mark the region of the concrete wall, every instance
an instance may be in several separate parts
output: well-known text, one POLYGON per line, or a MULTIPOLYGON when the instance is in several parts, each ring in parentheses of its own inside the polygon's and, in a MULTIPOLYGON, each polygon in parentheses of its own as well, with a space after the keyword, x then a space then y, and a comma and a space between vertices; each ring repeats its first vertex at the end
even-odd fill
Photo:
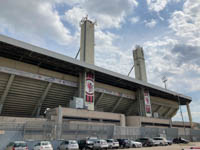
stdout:
POLYGON ((131 95, 135 100, 135 91, 128 90, 121 88, 120 88, 113 86, 101 83, 97 82, 95 82, 95 86, 96 88, 100 88, 110 91, 121 93, 128 95, 131 95))
POLYGON ((128 126, 141 127, 142 125, 142 123, 150 123, 155 124, 155 123, 159 124, 163 124, 170 125, 170 120, 166 119, 151 118, 147 117, 133 116, 127 116, 126 119, 126 125, 128 126))
POLYGON ((104 119, 117 120, 119 120, 120 121, 122 117, 120 117, 124 114, 111 113, 103 112, 92 111, 81 109, 64 108, 63 108, 62 109, 62 115, 65 116, 73 117, 88 118, 104 119))
POLYGON ((37 74, 46 76, 53 77, 64 80, 70 80, 68 81, 78 82, 78 78, 74 76, 68 75, 53 71, 41 68, 37 66, 21 62, 20 61, 16 61, 14 60, 1 57, 0 58, 0 66, 5 67, 7 67, 23 71, 37 74))
POLYGON ((0 123, 21 123, 32 122, 30 121, 34 122, 41 121, 45 121, 48 119, 44 118, 33 118, 19 117, 11 117, 5 116, 7 117, 3 116, 0 116, 0 123))
POLYGON ((165 106, 170 106, 170 104, 173 108, 174 107, 178 108, 179 106, 178 102, 172 101, 168 99, 158 97, 152 96, 150 96, 151 102, 157 104, 163 104, 165 106))

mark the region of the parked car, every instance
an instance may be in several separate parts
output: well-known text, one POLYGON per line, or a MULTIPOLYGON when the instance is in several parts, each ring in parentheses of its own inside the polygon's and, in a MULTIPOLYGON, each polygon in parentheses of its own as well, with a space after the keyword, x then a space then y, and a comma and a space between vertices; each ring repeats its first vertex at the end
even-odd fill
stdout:
POLYGON ((7 145, 6 150, 28 150, 28 147, 26 142, 24 141, 13 141, 15 142, 11 142, 7 145))
POLYGON ((93 149, 95 150, 106 149, 107 150, 108 148, 108 142, 107 144, 106 140, 100 139, 95 141, 94 142, 93 149))
POLYGON ((140 142, 139 142, 132 140, 128 140, 127 145, 126 147, 129 148, 141 148, 142 147, 142 143, 140 142))
POLYGON ((168 144, 167 140, 165 139, 167 138, 161 137, 154 137, 153 140, 155 141, 155 145, 158 146, 167 146, 168 144))
POLYGON ((135 141, 140 142, 142 143, 142 146, 155 146, 155 141, 151 138, 146 137, 144 138, 140 138, 135 141))
POLYGON ((61 142, 61 143, 58 148, 58 150, 78 150, 79 148, 79 146, 76 140, 68 140, 61 142))
POLYGON ((106 140, 108 144, 109 149, 110 148, 117 148, 115 149, 119 148, 119 142, 116 140, 112 139, 108 139, 106 140))
POLYGON ((52 144, 48 141, 42 141, 38 142, 34 147, 33 150, 53 150, 52 144))
POLYGON ((167 140, 168 145, 172 145, 174 143, 170 140, 167 140))
POLYGON ((80 140, 78 141, 79 147, 80 150, 94 149, 93 148, 94 141, 90 140, 83 139, 85 140, 80 140))
POLYGON ((117 140, 119 143, 119 147, 122 148, 127 148, 126 145, 127 147, 128 139, 117 139, 117 140))
POLYGON ((189 141, 181 137, 177 138, 175 138, 173 139, 173 143, 178 144, 180 143, 187 144, 189 143, 189 141))

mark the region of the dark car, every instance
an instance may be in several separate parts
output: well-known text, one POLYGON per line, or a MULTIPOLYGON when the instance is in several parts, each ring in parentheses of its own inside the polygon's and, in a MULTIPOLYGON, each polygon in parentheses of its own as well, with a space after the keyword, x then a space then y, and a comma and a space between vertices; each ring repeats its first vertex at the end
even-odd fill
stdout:
POLYGON ((174 143, 170 140, 167 140, 168 145, 172 145, 174 143))
POLYGON ((88 140, 80 140, 78 141, 79 149, 82 150, 93 149, 93 147, 94 141, 88 140))
POLYGON ((148 146, 155 146, 155 143, 153 139, 151 138, 145 137, 147 138, 140 138, 135 141, 143 143, 142 144, 142 146, 145 146, 143 147, 148 146))
POLYGON ((119 147, 122 148, 128 148, 125 146, 129 145, 127 144, 129 140, 127 139, 117 139, 117 140, 119 143, 119 147))
POLYGON ((189 141, 181 137, 177 138, 175 138, 173 139, 173 143, 178 144, 180 143, 187 144, 189 143, 189 141))

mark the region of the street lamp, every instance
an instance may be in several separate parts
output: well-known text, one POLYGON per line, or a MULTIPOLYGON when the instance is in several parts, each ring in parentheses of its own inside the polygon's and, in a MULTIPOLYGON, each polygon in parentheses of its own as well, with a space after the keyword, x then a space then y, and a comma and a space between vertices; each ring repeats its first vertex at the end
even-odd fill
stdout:
POLYGON ((167 80, 166 76, 163 76, 162 79, 163 84, 164 82, 165 88, 166 89, 167 89, 166 84, 166 83, 168 79, 167 80))

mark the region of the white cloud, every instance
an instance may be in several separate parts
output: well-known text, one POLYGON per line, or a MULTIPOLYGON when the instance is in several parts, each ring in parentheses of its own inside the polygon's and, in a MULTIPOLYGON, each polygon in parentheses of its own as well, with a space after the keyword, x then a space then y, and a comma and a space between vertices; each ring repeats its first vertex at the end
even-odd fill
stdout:
POLYGON ((166 8, 167 4, 171 2, 178 2, 181 0, 145 0, 147 1, 148 9, 151 11, 159 12, 166 8))
MULTIPOLYGON (((200 4, 198 0, 186 0, 183 6, 183 11, 175 11, 172 15, 169 21, 169 28, 173 30, 168 36, 164 37, 158 37, 150 41, 144 42, 144 47, 146 58, 147 70, 149 82, 162 86, 163 86, 161 79, 164 74, 168 79, 167 84, 167 88, 171 90, 179 92, 188 95, 185 93, 194 93, 200 91, 200 62, 199 64, 200 51, 200 4)), ((196 107, 199 106, 199 99, 193 99, 193 101, 191 104, 192 111, 193 121, 199 121, 199 108, 196 107)), ((179 111, 173 120, 181 120, 180 112, 179 111)), ((183 109, 184 120, 188 120, 186 109, 183 109)), ((159 9, 156 10, 159 11, 159 9)))
POLYGON ((83 17, 86 17, 87 13, 86 10, 83 9, 79 7, 73 7, 73 8, 67 11, 63 17, 63 19, 67 21, 73 25, 77 27, 78 30, 79 28, 79 24, 80 22, 83 17))
POLYGON ((23 36, 23 38, 30 42, 35 39, 46 39, 55 41, 60 44, 65 45, 69 44, 72 40, 72 36, 70 35, 70 31, 63 25, 60 19, 60 17, 52 4, 47 1, 37 0, 39 1, 28 1, 24 0, 18 1, 7 0, 2 2, 1 1, 0 10, 1 10, 0 17, 0 26, 4 31, 8 31, 14 35, 17 36, 23 36), (4 26, 1 25, 4 24, 4 26))
POLYGON ((74 20, 68 20, 69 16, 74 13, 77 17, 77 15, 79 12, 76 11, 79 10, 82 12, 80 15, 83 17, 82 13, 85 14, 83 15, 88 14, 89 18, 92 18, 93 20, 97 20, 97 23, 100 28, 120 28, 122 23, 123 23, 126 16, 136 7, 137 7, 138 4, 136 0, 125 0, 127 1, 121 0, 108 0, 110 1, 104 0, 91 0, 93 1, 87 0, 83 0, 85 1, 79 1, 81 2, 77 5, 73 5, 75 6, 70 10, 69 10, 65 13, 66 17, 66 21, 68 21, 73 24, 74 24, 78 21, 74 20))
POLYGON ((147 3, 149 7, 149 10, 152 10, 158 12, 162 10, 166 7, 168 0, 147 0, 147 3))
POLYGON ((168 37, 163 37, 165 38, 156 39, 151 41, 145 42, 143 46, 144 46, 147 67, 148 81, 154 84, 158 85, 163 86, 161 79, 164 75, 168 78, 167 85, 168 89, 183 93, 193 92, 198 91, 200 90, 200 81, 199 77, 200 73, 200 65, 197 63, 191 63, 186 61, 192 56, 185 56, 181 61, 182 57, 179 52, 174 51, 174 47, 180 43, 182 41, 168 37))
POLYGON ((133 24, 137 23, 137 21, 138 23, 140 19, 137 15, 137 17, 134 17, 130 18, 130 22, 133 24))
POLYGON ((108 31, 104 31, 103 29, 118 28, 122 27, 121 26, 124 22, 127 15, 131 13, 138 4, 135 0, 108 0, 110 1, 104 0, 96 0, 88 1, 90 0, 85 0, 76 5, 75 5, 69 10, 65 12, 65 16, 63 18, 68 22, 76 26, 77 30, 79 30, 78 24, 81 19, 87 14, 92 21, 97 20, 97 26, 95 26, 95 56, 96 60, 95 61, 96 65, 100 66, 107 69, 124 74, 127 74, 133 63, 133 61, 131 51, 120 50, 122 49, 118 48, 120 47, 115 45, 115 41, 120 39, 121 38, 117 35, 108 31))
POLYGON ((199 77, 200 73, 200 65, 199 61, 200 51, 200 10, 200 5, 198 0, 187 0, 184 4, 183 11, 177 11, 173 13, 169 23, 170 28, 174 31, 175 35, 173 33, 169 36, 156 38, 154 40, 148 41, 144 43, 144 47, 145 53, 147 57, 146 62, 147 60, 147 70, 150 83, 151 82, 158 85, 163 86, 161 79, 164 74, 168 77, 168 83, 167 81, 168 88, 182 93, 194 92, 200 90, 200 81, 199 77))
POLYGON ((113 44, 115 40, 119 39, 120 37, 113 34, 109 32, 102 32, 101 30, 97 30, 95 33, 96 39, 95 49, 96 57, 96 65, 113 71, 126 75, 127 75, 133 63, 132 52, 131 50, 126 50, 122 51, 118 46, 116 46, 113 44))
POLYGON ((149 21, 145 21, 145 26, 150 27, 148 28, 152 28, 156 26, 157 22, 156 20, 152 19, 152 20, 148 22, 149 21))
POLYGON ((199 0, 188 0, 184 3, 183 10, 181 11, 177 11, 173 13, 171 18, 169 22, 170 23, 170 27, 175 33, 178 37, 182 39, 183 42, 186 42, 191 45, 200 46, 200 5, 199 0))

